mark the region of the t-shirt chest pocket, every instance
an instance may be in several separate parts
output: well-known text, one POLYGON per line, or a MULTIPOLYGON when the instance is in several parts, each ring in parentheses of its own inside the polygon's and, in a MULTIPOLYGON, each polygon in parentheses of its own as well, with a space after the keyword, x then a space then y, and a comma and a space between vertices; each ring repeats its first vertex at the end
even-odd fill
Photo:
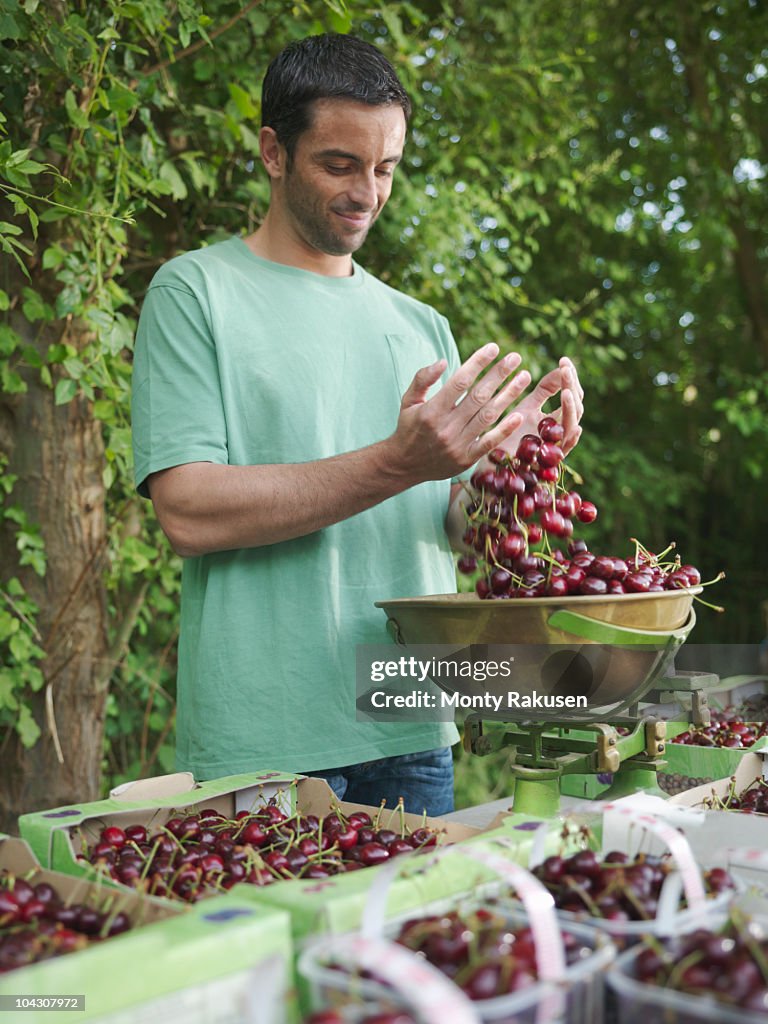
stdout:
POLYGON ((417 371, 436 362, 440 358, 440 354, 436 346, 425 336, 413 333, 405 334, 386 334, 386 339, 388 344, 398 386, 401 395, 405 392, 412 382, 417 371))

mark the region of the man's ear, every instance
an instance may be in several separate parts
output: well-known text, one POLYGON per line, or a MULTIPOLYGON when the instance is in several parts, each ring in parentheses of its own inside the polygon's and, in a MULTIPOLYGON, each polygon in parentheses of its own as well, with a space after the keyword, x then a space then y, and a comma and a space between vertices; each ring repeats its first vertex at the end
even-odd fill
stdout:
POLYGON ((260 155, 266 170, 271 179, 275 180, 280 178, 285 174, 287 159, 287 154, 285 148, 278 140, 275 130, 266 126, 261 128, 259 133, 260 155))

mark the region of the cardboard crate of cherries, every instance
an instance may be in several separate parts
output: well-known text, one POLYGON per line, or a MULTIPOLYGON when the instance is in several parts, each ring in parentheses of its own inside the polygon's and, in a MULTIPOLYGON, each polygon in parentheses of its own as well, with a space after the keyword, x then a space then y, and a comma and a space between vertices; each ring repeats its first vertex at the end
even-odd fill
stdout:
POLYGON ((723 710, 712 709, 710 713, 711 721, 709 725, 688 727, 678 732, 668 742, 665 754, 665 762, 658 776, 659 787, 671 796, 730 775, 737 769, 745 752, 757 750, 757 744, 764 745, 768 736, 768 721, 749 721, 742 708, 728 708, 723 710))
POLYGON ((462 824, 405 813, 402 806, 371 808, 339 802, 323 780, 267 772, 197 783, 191 777, 169 776, 133 784, 109 800, 26 815, 19 820, 20 830, 42 861, 53 868, 136 889, 154 897, 190 903, 228 891, 240 883, 262 889, 292 879, 308 883, 340 878, 409 853, 432 850, 438 845, 472 838, 480 831, 462 824))
POLYGON ((433 848, 441 837, 438 831, 426 824, 413 829, 406 824, 402 813, 390 825, 391 813, 354 811, 346 815, 340 807, 321 817, 315 814, 289 813, 273 801, 251 810, 240 810, 230 817, 218 809, 182 810, 154 827, 141 824, 104 825, 93 842, 86 842, 81 857, 122 884, 143 889, 150 894, 194 902, 206 896, 228 890, 241 881, 260 887, 290 878, 321 879, 378 865, 401 854, 433 848))

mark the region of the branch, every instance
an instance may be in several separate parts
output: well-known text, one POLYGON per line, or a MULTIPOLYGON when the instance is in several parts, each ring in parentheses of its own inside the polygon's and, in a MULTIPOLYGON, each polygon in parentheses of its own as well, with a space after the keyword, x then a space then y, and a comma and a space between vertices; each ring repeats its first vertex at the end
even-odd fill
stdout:
MULTIPOLYGON (((193 54, 229 29, 259 4, 262 0, 252 0, 249 4, 218 28, 207 34, 207 38, 202 38, 183 49, 173 56, 141 70, 140 75, 149 75, 166 68, 193 54)), ((135 88, 138 83, 138 78, 132 81, 131 88, 135 88)))

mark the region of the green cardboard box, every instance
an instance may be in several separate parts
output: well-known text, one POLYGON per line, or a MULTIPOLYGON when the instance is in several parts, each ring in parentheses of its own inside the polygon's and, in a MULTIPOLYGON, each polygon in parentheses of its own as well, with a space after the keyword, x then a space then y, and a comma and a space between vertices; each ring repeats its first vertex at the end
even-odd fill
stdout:
MULTIPOLYGON (((665 764, 658 774, 659 785, 664 792, 671 796, 734 774, 747 753, 755 753, 767 747, 768 739, 762 738, 748 748, 737 749, 721 747, 707 747, 667 742, 664 757, 665 764)), ((683 723, 674 723, 674 730, 672 734, 676 735, 686 727, 676 728, 683 723)))
MULTIPOLYGON (((364 809, 374 816, 379 809, 338 801, 324 780, 268 772, 230 777, 198 785, 188 776, 171 776, 130 784, 113 793, 109 800, 27 815, 18 822, 23 835, 59 870, 94 877, 95 868, 76 858, 83 841, 93 841, 106 824, 126 825, 135 822, 155 826, 163 823, 178 810, 212 807, 229 816, 260 801, 276 798, 281 792, 286 805, 302 813, 323 816, 340 807, 345 814, 364 809)), ((321 879, 289 879, 263 887, 242 883, 232 890, 242 901, 289 915, 292 941, 296 950, 305 938, 319 932, 345 932, 360 926, 372 887, 384 865, 321 879)), ((431 901, 449 895, 467 895, 495 878, 489 868, 458 856, 436 864, 428 852, 403 857, 402 876, 391 884, 387 905, 387 915, 415 911, 431 901)), ((505 855, 525 864, 542 819, 525 816, 500 814, 486 830, 429 817, 425 824, 442 832, 444 841, 454 844, 498 834, 512 840, 505 855)), ((384 810, 381 824, 399 826, 400 813, 384 810)), ((404 814, 405 824, 412 830, 424 824, 423 816, 404 814)), ((555 851, 560 822, 552 821, 551 852, 555 851)), ((300 987, 298 1000, 305 1003, 306 992, 300 987)))
MULTIPOLYGON (((670 798, 670 804, 677 806, 691 807, 704 810, 715 804, 714 809, 721 809, 717 804, 722 801, 726 801, 731 794, 738 794, 750 786, 755 779, 768 777, 768 745, 763 741, 759 741, 749 750, 743 752, 736 769, 715 780, 684 791, 670 798)), ((739 812, 738 819, 734 813, 735 845, 743 845, 738 837, 742 816, 739 812)), ((765 815, 757 815, 755 817, 765 821, 765 815)))
POLYGON ((90 878, 100 877, 93 867, 77 858, 86 843, 94 842, 104 825, 138 823, 154 828, 160 827, 178 810, 192 811, 210 807, 229 816, 275 798, 287 812, 295 809, 297 775, 266 771, 258 773, 232 776, 197 784, 190 773, 177 773, 125 784, 112 791, 108 799, 84 804, 76 804, 23 815, 18 820, 19 831, 43 866, 90 878))
POLYGON ((97 1021, 101 1024, 140 1024, 159 1021, 183 1024, 284 1024, 297 1018, 289 918, 283 913, 242 900, 232 893, 190 906, 159 901, 130 890, 117 891, 98 883, 41 868, 25 840, 13 838, 0 839, 0 870, 28 878, 32 884, 49 881, 66 901, 104 907, 105 901, 128 914, 134 926, 131 930, 80 950, 0 974, 0 1007, 3 1024, 66 1021, 97 1021), (48 1009, 45 1000, 76 996, 83 998, 84 1006, 73 1011, 48 1009), (269 993, 269 999, 254 1001, 256 993, 269 993))
MULTIPOLYGON (((178 811, 212 807, 231 817, 238 810, 282 795, 285 804, 302 813, 323 816, 338 807, 347 814, 359 809, 375 814, 379 809, 338 801, 324 780, 265 771, 251 775, 235 776, 198 784, 186 773, 124 785, 107 800, 29 814, 19 818, 19 828, 42 861, 55 869, 90 878, 99 877, 95 868, 77 858, 84 842, 92 842, 106 824, 125 825, 136 822, 157 827, 178 811)), ((289 911, 295 939, 320 931, 346 931, 359 925, 370 887, 380 868, 372 867, 324 879, 291 879, 263 887, 243 883, 231 890, 243 899, 289 911)), ((392 912, 399 912, 446 894, 468 892, 488 874, 486 869, 458 858, 436 872, 424 871, 418 863, 423 855, 417 855, 403 878, 391 887, 392 912)), ((447 843, 457 843, 497 832, 514 837, 515 859, 526 862, 534 831, 542 822, 537 818, 499 815, 486 830, 429 817, 425 824, 439 830, 447 843)), ((384 810, 381 823, 397 827, 401 816, 395 811, 384 810)), ((423 816, 404 814, 405 824, 412 829, 424 824, 423 816)), ((111 884, 123 891, 131 891, 115 882, 111 884)))

